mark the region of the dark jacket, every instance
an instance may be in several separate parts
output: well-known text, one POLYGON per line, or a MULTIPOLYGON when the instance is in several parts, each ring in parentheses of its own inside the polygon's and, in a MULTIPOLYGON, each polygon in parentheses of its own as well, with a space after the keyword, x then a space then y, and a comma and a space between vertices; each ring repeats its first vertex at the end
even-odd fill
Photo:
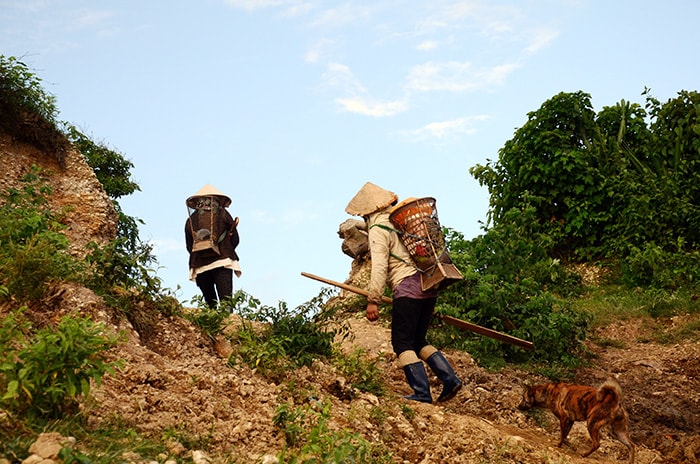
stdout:
POLYGON ((215 261, 225 258, 230 258, 235 261, 240 260, 235 250, 240 241, 238 231, 233 219, 227 210, 222 209, 221 216, 222 225, 228 232, 221 242, 218 242, 219 254, 210 249, 192 252, 194 241, 192 234, 192 224, 191 226, 192 217, 188 218, 185 224, 186 247, 190 255, 189 260, 189 269, 195 269, 210 264, 215 261))

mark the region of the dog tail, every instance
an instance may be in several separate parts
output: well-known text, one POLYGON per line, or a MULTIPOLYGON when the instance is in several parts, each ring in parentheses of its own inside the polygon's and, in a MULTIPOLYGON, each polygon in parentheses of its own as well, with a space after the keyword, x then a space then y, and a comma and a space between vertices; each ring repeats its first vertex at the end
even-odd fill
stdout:
POLYGON ((622 396, 621 388, 618 382, 614 379, 610 378, 603 383, 598 389, 597 396, 598 401, 602 403, 608 403, 611 407, 615 407, 616 405, 620 403, 622 396))

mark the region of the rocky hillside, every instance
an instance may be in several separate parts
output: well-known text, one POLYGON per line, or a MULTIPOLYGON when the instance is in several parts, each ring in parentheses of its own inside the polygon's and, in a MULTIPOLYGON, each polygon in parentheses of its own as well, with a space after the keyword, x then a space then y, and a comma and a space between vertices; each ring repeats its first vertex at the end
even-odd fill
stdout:
POLYGON ((2 173, 0 177, 0 191, 5 192, 10 188, 21 188, 21 179, 32 171, 32 166, 39 166, 53 192, 49 201, 54 212, 64 212, 65 217, 64 221, 68 227, 66 232, 72 244, 71 250, 78 255, 83 254, 86 249, 85 245, 90 242, 105 243, 115 238, 117 229, 117 216, 112 203, 103 190, 93 171, 85 162, 81 154, 74 150, 67 150, 59 156, 45 152, 29 144, 18 142, 9 135, 0 132, 0 160, 2 160, 2 173))
MULTIPOLYGON (((584 424, 576 423, 565 446, 557 449, 558 427, 551 414, 525 414, 517 409, 522 385, 543 380, 512 368, 493 373, 478 366, 466 352, 446 352, 465 384, 457 397, 445 404, 430 405, 402 400, 410 391, 390 349, 387 322, 370 323, 359 315, 347 316, 353 336, 340 344, 345 351, 365 350, 387 381, 388 393, 380 397, 350 390, 347 381, 331 365, 318 361, 310 368, 297 369, 280 381, 270 381, 243 364, 228 365, 229 341, 221 338, 216 344, 184 319, 162 316, 135 300, 136 309, 144 311, 143 323, 137 327, 108 308, 100 298, 78 284, 63 284, 52 293, 51 300, 32 309, 37 319, 50 322, 76 310, 127 334, 127 341, 112 351, 112 358, 125 360, 124 367, 93 390, 94 400, 85 406, 90 426, 118 423, 154 437, 185 436, 190 440, 167 438, 171 462, 274 463, 286 439, 272 421, 277 406, 283 403, 312 406, 330 402, 329 431, 347 430, 390 450, 395 463, 613 463, 627 460, 627 449, 605 432, 601 448, 588 458, 579 457, 590 445, 584 424)), ((596 385, 611 375, 617 377, 625 393, 624 401, 630 416, 630 433, 637 446, 637 463, 694 463, 700 458, 700 343, 669 346, 646 342, 650 330, 664 330, 633 319, 601 330, 600 338, 611 341, 603 346, 589 344, 597 358, 575 376, 578 383, 596 385)), ((105 241, 115 236, 116 218, 109 202, 91 171, 76 153, 68 153, 64 165, 30 147, 0 136, 0 155, 3 165, 0 188, 12 187, 33 162, 53 172, 49 179, 54 188, 53 203, 56 208, 70 207, 66 216, 74 251, 79 254, 89 240, 105 241)), ((226 333, 232 336, 239 321, 231 315, 226 333)), ((127 455, 126 462, 144 462, 138 455, 127 455)), ((435 397, 439 390, 437 379, 432 378, 435 397)))

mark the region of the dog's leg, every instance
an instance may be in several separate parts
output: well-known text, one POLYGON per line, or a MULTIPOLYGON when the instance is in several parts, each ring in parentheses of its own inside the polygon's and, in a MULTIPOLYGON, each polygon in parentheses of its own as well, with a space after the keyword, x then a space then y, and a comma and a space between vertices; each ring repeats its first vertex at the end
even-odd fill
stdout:
POLYGON ((601 420, 597 420, 589 420, 588 425, 588 430, 592 444, 590 449, 586 452, 582 454, 582 457, 587 457, 592 453, 599 448, 600 444, 600 438, 599 440, 600 430, 605 423, 605 422, 601 420))
POLYGON ((574 422, 566 416, 562 416, 564 417, 560 417, 560 431, 561 433, 559 442, 558 447, 562 447, 562 446, 566 441, 568 435, 572 427, 574 422))
POLYGON ((635 448, 633 443, 630 438, 628 431, 627 423, 628 423, 627 415, 623 410, 622 414, 617 416, 613 421, 612 425, 612 429, 619 441, 623 443, 628 449, 629 456, 628 461, 630 464, 634 463, 635 455, 635 448))

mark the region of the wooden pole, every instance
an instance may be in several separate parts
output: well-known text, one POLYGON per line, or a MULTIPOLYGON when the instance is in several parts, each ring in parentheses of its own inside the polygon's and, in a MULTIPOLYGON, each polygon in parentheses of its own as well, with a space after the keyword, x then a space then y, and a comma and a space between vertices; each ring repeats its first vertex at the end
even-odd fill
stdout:
MULTIPOLYGON (((534 347, 533 343, 516 337, 481 326, 449 316, 437 313, 434 315, 446 323, 462 329, 468 330, 481 335, 530 350, 534 347)), ((363 296, 368 296, 369 292, 361 288, 328 279, 304 272, 301 272, 301 275, 306 277, 344 289, 363 296)), ((382 295, 382 301, 389 304, 392 304, 392 299, 382 295)))

